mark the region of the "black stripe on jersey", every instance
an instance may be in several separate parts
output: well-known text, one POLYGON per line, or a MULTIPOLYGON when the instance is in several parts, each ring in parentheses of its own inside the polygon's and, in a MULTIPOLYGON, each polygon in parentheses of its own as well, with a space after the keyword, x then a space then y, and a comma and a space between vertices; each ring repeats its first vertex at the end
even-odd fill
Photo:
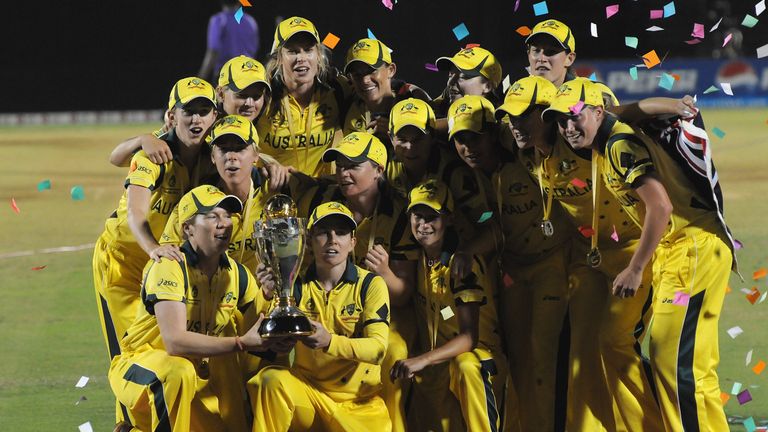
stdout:
POLYGON ((479 361, 481 366, 480 371, 484 387, 486 399, 486 406, 490 430, 493 432, 497 432, 499 427, 499 413, 497 408, 496 399, 491 382, 491 376, 495 376, 498 372, 495 363, 493 359, 488 359, 479 361))
POLYGON ((110 360, 121 353, 119 342, 110 312, 109 313, 108 305, 104 298, 99 293, 99 299, 101 304, 102 316, 105 326, 108 342, 108 347, 110 358, 110 360))
POLYGON ((136 384, 148 386, 154 397, 154 408, 158 421, 158 426, 153 430, 156 432, 171 432, 171 428, 169 414, 167 408, 163 390, 163 385, 154 372, 139 365, 134 363, 129 368, 124 375, 123 379, 136 384))
POLYGON ((161 164, 160 166, 159 164, 160 172, 158 178, 156 182, 153 186, 150 187, 150 190, 153 190, 158 187, 161 186, 166 172, 166 168, 165 164, 161 164))
MULTIPOLYGON (((639 166, 639 161, 635 161, 623 174, 620 168, 616 164, 614 160, 611 156, 611 148, 617 141, 626 140, 643 147, 650 153, 647 149, 645 142, 634 134, 624 133, 619 133, 610 137, 606 143, 605 150, 605 155, 609 160, 614 171, 621 176, 622 180, 626 181, 626 174, 630 173, 634 167, 639 166)), ((646 163, 653 161, 650 159, 643 159, 646 163)))
POLYGON ((361 285, 360 298, 361 306, 364 307, 366 302, 368 290, 373 279, 376 275, 373 273, 368 273, 364 278, 361 285))
POLYGON ((699 428, 696 398, 696 381, 693 368, 697 326, 706 290, 690 297, 681 332, 678 351, 677 372, 677 390, 683 429, 687 432, 699 432, 699 428))
POLYGON ((369 319, 371 320, 367 320, 363 323, 363 327, 373 324, 378 323, 383 323, 389 326, 389 322, 387 320, 383 319, 369 319))

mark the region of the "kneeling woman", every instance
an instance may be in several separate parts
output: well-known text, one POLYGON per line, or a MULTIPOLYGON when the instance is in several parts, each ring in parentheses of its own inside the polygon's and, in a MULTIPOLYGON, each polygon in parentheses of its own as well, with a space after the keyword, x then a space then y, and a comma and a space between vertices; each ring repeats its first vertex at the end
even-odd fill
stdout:
MULTIPOLYGON (((213 373, 207 360, 211 357, 244 350, 255 351, 265 350, 258 329, 261 319, 241 337, 222 337, 221 332, 231 320, 234 311, 255 307, 263 311, 268 303, 249 271, 226 255, 232 230, 231 213, 242 211, 242 204, 236 197, 226 195, 214 188, 203 186, 185 195, 179 203, 185 241, 181 248, 183 260, 177 261, 163 257, 159 262, 151 262, 144 275, 141 297, 143 304, 121 343, 122 353, 113 359, 108 377, 117 399, 129 409, 133 425, 140 430, 229 430, 234 427, 226 418, 226 413, 237 404, 242 404, 242 394, 239 386, 210 386, 208 379, 213 373)), ((131 428, 123 423, 120 430, 131 428)))
POLYGON ((427 180, 411 190, 409 209, 412 232, 423 250, 418 280, 417 313, 421 327, 429 330, 424 354, 396 362, 390 373, 392 379, 420 377, 416 388, 424 396, 422 400, 432 404, 429 410, 419 413, 418 420, 423 424, 413 425, 417 430, 453 430, 462 428, 461 419, 454 416, 460 412, 463 417, 463 430, 482 431, 501 431, 501 422, 496 396, 504 383, 504 379, 499 379, 497 367, 505 367, 506 361, 501 350, 492 286, 486 276, 487 268, 479 257, 474 257, 471 272, 459 280, 449 270, 459 238, 452 230, 453 200, 445 184, 435 180, 427 180), (457 401, 461 410, 450 410, 457 401), (436 417, 428 420, 430 412, 436 417))

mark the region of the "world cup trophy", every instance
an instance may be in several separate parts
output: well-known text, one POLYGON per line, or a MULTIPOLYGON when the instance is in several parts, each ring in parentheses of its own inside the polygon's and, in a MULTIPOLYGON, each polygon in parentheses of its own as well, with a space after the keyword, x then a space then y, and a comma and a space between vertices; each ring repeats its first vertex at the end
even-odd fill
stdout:
POLYGON ((259 331, 263 338, 272 338, 309 335, 315 332, 309 320, 296 306, 292 291, 301 266, 305 250, 306 232, 306 224, 304 219, 296 217, 296 207, 292 199, 285 195, 279 194, 270 198, 266 203, 263 218, 255 223, 254 235, 260 260, 267 266, 272 268, 275 276, 275 286, 278 297, 277 305, 262 322, 259 331))

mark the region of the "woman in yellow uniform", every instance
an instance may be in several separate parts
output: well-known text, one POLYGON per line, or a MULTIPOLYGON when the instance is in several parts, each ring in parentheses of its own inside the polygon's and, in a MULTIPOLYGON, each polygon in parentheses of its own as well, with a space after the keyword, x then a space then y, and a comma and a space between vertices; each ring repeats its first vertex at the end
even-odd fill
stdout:
POLYGON ((442 71, 448 71, 448 80, 445 89, 441 95, 433 101, 432 106, 439 118, 446 118, 449 106, 458 99, 467 95, 483 96, 495 106, 502 101, 497 92, 502 79, 502 68, 498 60, 490 51, 478 46, 464 48, 451 57, 439 57, 434 64, 442 71))

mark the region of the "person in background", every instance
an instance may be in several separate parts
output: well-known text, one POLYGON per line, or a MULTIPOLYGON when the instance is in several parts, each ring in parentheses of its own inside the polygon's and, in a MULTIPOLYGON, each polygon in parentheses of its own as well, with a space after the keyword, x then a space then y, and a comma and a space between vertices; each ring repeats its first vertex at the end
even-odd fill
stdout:
POLYGON ((215 71, 219 71, 227 60, 237 56, 242 55, 254 58, 258 57, 260 47, 259 28, 257 21, 249 14, 244 12, 239 23, 235 18, 234 14, 243 5, 237 0, 220 0, 222 10, 211 17, 208 24, 207 35, 207 46, 204 58, 197 75, 214 82, 215 78, 215 71))
POLYGON ((495 106, 501 103, 502 99, 497 91, 502 79, 502 67, 494 55, 489 51, 479 46, 470 46, 461 50, 452 57, 441 57, 436 60, 436 66, 442 71, 448 71, 448 79, 446 87, 442 94, 432 102, 432 106, 438 118, 445 118, 450 105, 458 99, 466 95, 476 95, 485 97, 495 106))

